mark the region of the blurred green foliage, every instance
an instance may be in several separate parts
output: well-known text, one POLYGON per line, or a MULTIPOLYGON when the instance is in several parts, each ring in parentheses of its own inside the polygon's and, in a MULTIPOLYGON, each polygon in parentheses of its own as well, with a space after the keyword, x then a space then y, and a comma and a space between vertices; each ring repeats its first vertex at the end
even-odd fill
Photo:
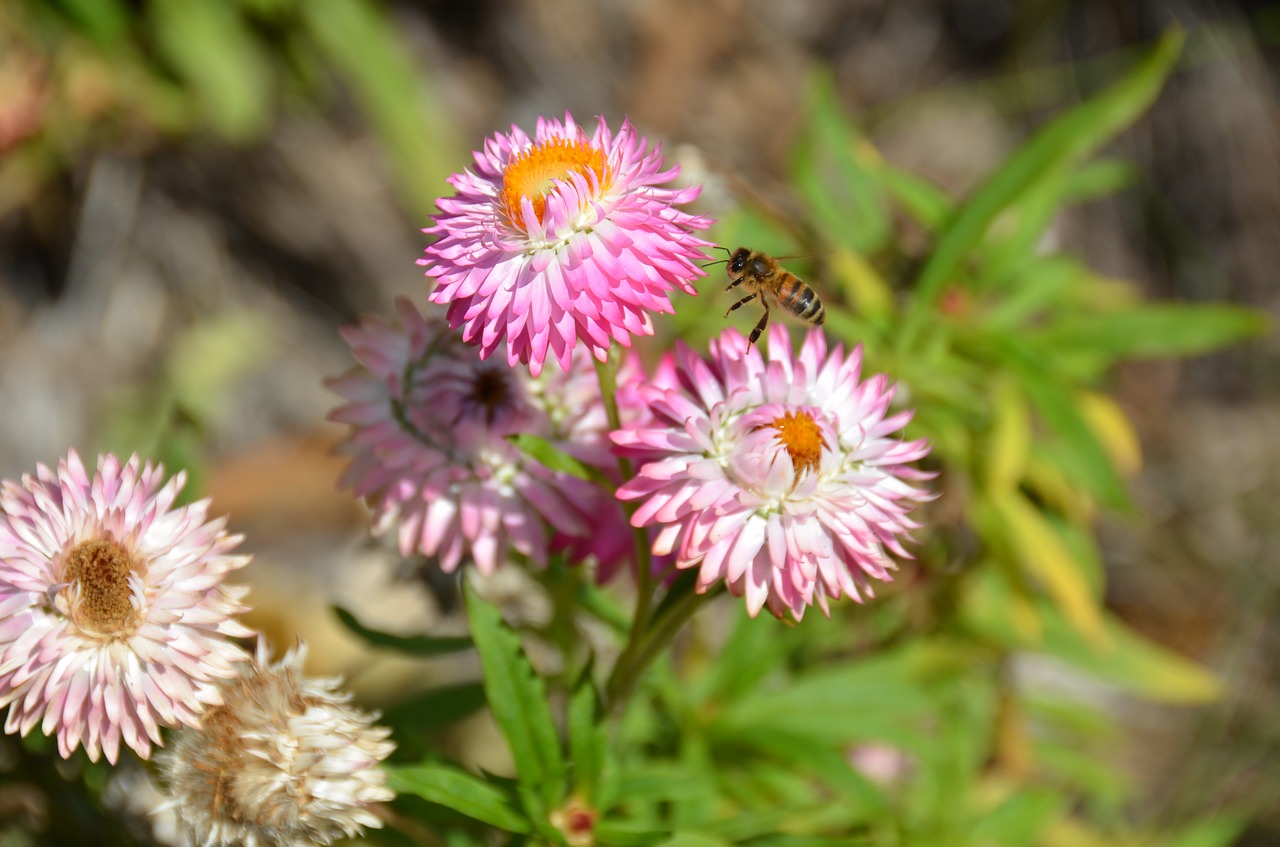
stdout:
POLYGON ((118 0, 20 0, 0 8, 0 125, 10 127, 0 143, 0 213, 27 204, 49 180, 73 166, 80 155, 111 147, 134 150, 206 135, 239 146, 261 142, 271 134, 278 114, 285 110, 330 109, 348 98, 358 107, 392 170, 388 175, 409 211, 422 218, 431 213, 442 183, 464 151, 443 114, 429 75, 418 65, 385 6, 373 0, 152 0, 140 6, 118 0))

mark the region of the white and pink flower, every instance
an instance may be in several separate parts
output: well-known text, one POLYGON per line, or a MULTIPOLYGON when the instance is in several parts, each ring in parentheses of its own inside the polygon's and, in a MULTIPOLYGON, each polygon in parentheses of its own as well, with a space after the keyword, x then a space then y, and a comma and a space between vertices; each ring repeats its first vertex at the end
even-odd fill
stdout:
POLYGON ((932 476, 908 465, 929 453, 927 442, 894 437, 910 419, 911 411, 888 413, 894 391, 883 374, 861 382, 861 347, 846 355, 841 345, 829 351, 822 331, 812 329, 796 353, 785 328, 772 326, 767 357, 733 328, 712 341, 707 359, 679 344, 665 378, 641 388, 652 416, 611 435, 620 452, 641 463, 636 476, 619 489, 618 498, 639 502, 631 523, 658 528, 652 552, 675 555, 677 568, 699 568, 698 589, 704 592, 721 580, 756 615, 763 606, 779 617, 787 610, 798 620, 813 603, 827 613, 829 598, 872 596, 872 580, 889 580, 896 565, 886 550, 909 558, 900 540, 918 525, 907 515, 915 504, 930 498, 926 491, 911 484, 932 476))
POLYGON ((35 725, 56 738, 63 758, 82 745, 92 760, 117 761, 121 741, 144 759, 161 740, 160 726, 197 725, 203 709, 221 702, 215 680, 236 675, 235 663, 248 657, 230 638, 253 634, 233 618, 247 609, 241 602, 248 588, 223 585, 224 576, 247 563, 248 557, 230 555, 242 538, 224 533, 224 519, 207 521, 208 501, 174 507, 186 477, 180 473, 165 484, 163 468, 132 457, 123 466, 114 455, 102 455, 92 477, 73 450, 54 470, 38 464, 36 474, 0 487, 0 705, 10 707, 4 731, 26 735, 35 725))

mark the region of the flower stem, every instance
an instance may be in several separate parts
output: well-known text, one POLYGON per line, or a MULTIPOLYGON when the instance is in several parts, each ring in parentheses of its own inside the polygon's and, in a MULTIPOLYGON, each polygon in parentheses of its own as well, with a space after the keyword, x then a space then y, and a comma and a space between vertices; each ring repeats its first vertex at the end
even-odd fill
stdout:
POLYGON ((646 632, 628 642, 629 649, 634 643, 636 649, 624 652, 613 669, 605 689, 606 702, 611 710, 620 711, 622 706, 630 697, 643 674, 701 607, 718 592, 712 590, 702 594, 696 591, 696 571, 686 571, 671 587, 665 599, 652 618, 646 632))
MULTIPOLYGON (((653 598, 654 586, 648 535, 643 528, 633 526, 632 530, 635 546, 635 568, 636 600, 627 641, 615 667, 611 682, 621 669, 634 663, 647 633, 653 598)), ((617 361, 612 355, 606 363, 593 358, 602 399, 609 427, 613 432, 622 428, 617 400, 617 361)), ((617 456, 617 463, 623 482, 630 480, 634 474, 630 460, 623 456, 617 456)), ((629 519, 637 507, 632 502, 624 502, 623 507, 629 519)))

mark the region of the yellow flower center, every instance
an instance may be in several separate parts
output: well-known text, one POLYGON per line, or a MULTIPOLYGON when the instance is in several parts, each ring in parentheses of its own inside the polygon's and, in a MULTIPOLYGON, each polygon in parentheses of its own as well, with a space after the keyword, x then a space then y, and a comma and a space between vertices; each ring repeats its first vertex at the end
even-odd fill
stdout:
POLYGON ((79 544, 67 555, 62 580, 70 585, 74 600, 71 604, 72 618, 76 625, 90 634, 109 637, 120 637, 130 634, 137 623, 139 614, 131 602, 129 576, 138 569, 138 565, 123 546, 111 539, 90 539, 79 544))
POLYGON ((576 174, 586 177, 590 173, 594 173, 599 183, 604 184, 607 171, 607 163, 603 152, 583 141, 554 138, 547 140, 528 149, 508 163, 503 176, 502 202, 507 216, 514 226, 525 229, 522 208, 523 199, 528 198, 539 221, 543 220, 546 197, 554 186, 556 180, 565 180, 576 174))
POLYGON ((820 429, 812 417, 806 412, 788 412, 764 426, 772 427, 776 432, 777 441, 787 450, 792 462, 796 480, 806 471, 816 472, 820 465, 822 449, 827 446, 820 429))

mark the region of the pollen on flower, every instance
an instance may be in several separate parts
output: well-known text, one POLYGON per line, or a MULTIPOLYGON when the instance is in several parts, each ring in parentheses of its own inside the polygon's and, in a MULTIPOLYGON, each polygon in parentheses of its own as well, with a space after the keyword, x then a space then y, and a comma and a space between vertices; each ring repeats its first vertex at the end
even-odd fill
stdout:
POLYGON ((549 138, 525 151, 508 164, 503 174, 502 195, 504 208, 509 221, 519 229, 524 229, 522 201, 528 198, 539 221, 543 220, 546 196, 551 190, 557 180, 567 180, 576 174, 586 178, 589 173, 594 173, 597 185, 604 183, 608 164, 602 151, 581 139, 549 138))
POLYGON ((791 459, 796 480, 806 471, 816 472, 820 465, 822 451, 827 445, 819 427, 812 417, 806 412, 788 412, 780 416, 767 425, 775 430, 777 439, 788 453, 791 459))
POLYGON ((74 593, 71 605, 75 624, 88 633, 109 637, 129 634, 139 614, 130 601, 131 593, 129 578, 136 568, 136 564, 125 548, 113 540, 103 538, 84 541, 71 550, 67 556, 63 577, 74 593))

